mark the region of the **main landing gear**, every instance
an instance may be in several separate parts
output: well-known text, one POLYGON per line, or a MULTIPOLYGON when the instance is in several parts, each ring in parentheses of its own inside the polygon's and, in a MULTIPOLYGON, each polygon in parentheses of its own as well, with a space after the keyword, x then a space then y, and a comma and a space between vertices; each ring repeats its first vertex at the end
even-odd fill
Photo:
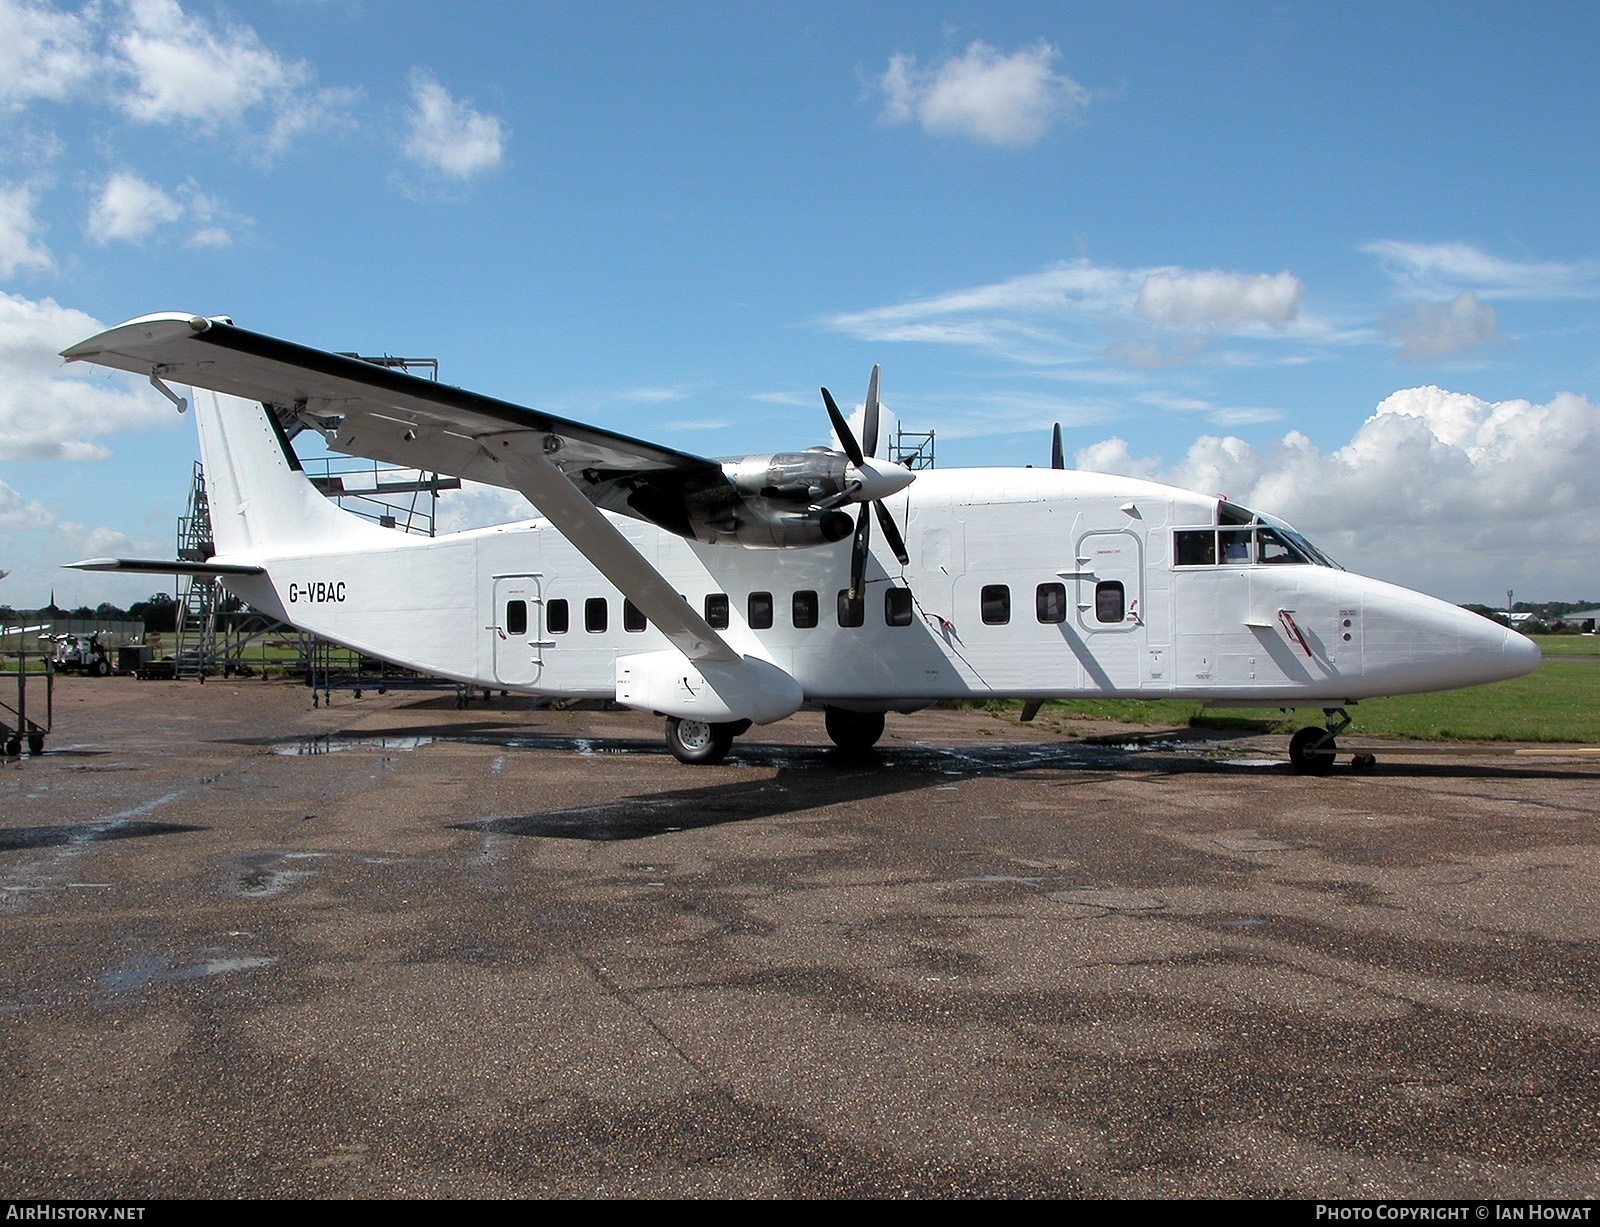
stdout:
MULTIPOLYGON (((734 739, 752 726, 749 720, 728 723, 715 723, 668 716, 665 726, 665 736, 669 751, 682 763, 696 765, 713 765, 722 761, 731 749, 734 739)), ((885 730, 885 715, 881 712, 857 712, 829 706, 825 711, 825 728, 835 746, 846 755, 864 755, 874 747, 885 730)))
POLYGON ((665 736, 669 750, 681 762, 686 764, 713 765, 722 761, 730 750, 735 738, 750 727, 751 722, 747 720, 729 723, 716 723, 668 717, 665 726, 665 736))
MULTIPOLYGON (((1350 725, 1351 719, 1343 708, 1324 708, 1325 728, 1321 729, 1311 726, 1301 729, 1292 736, 1289 745, 1289 757, 1294 768, 1302 773, 1319 775, 1326 774, 1332 769, 1337 755, 1336 736, 1350 725)), ((1376 757, 1369 753, 1352 755, 1350 765, 1353 771, 1364 772, 1372 770, 1376 764, 1376 757)))
POLYGON ((885 715, 881 712, 857 712, 835 707, 826 707, 825 712, 825 728, 837 748, 847 754, 856 755, 864 754, 871 750, 882 736, 885 726, 885 715))

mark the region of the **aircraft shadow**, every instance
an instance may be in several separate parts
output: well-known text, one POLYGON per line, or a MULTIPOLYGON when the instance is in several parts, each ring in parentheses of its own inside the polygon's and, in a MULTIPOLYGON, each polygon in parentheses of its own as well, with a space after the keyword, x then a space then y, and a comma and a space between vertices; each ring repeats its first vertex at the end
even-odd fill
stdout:
MULTIPOLYGON (((1123 752, 1082 746, 1003 745, 953 749, 914 746, 884 749, 865 755, 846 755, 834 748, 739 744, 726 762, 730 765, 775 767, 774 777, 718 783, 571 808, 453 824, 456 830, 600 841, 639 839, 679 831, 772 817, 835 805, 849 805, 888 795, 922 790, 954 779, 1013 774, 1029 770, 1105 766, 1114 762, 1121 769, 1161 770, 1155 763, 1134 767, 1123 752)), ((634 743, 613 747, 589 741, 587 753, 636 752, 641 743, 651 753, 663 753, 658 742, 634 743)), ((1184 765, 1204 771, 1203 762, 1184 765)))
POLYGON ((123 821, 83 823, 28 827, 0 828, 0 851, 7 851, 71 845, 152 836, 203 831, 209 828, 200 826, 146 821, 127 820, 123 821))

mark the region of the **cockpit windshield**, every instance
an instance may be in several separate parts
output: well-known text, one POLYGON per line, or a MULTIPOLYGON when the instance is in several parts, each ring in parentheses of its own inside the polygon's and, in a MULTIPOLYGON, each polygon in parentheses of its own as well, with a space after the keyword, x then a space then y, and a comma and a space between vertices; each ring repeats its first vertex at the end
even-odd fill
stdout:
POLYGON ((1216 527, 1176 529, 1174 535, 1174 564, 1180 567, 1259 564, 1268 565, 1311 565, 1342 569, 1339 565, 1286 523, 1274 517, 1219 499, 1216 527))

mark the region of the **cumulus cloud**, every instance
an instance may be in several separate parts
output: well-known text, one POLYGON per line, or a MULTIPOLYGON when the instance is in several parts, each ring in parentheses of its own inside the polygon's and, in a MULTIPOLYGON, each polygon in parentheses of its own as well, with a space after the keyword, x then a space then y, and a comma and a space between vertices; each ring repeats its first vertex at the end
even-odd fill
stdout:
POLYGON ((437 528, 441 532, 452 532, 531 519, 538 515, 536 509, 517 491, 471 481, 463 481, 461 489, 440 494, 437 528))
POLYGON ((0 105, 16 106, 36 99, 58 100, 68 96, 95 71, 95 60, 91 47, 92 30, 81 14, 63 12, 24 0, 0 0, 0 105))
POLYGON ((1286 271, 1269 275, 1218 271, 1163 271, 1150 272, 1140 288, 1135 308, 1146 318, 1165 325, 1186 329, 1233 331, 1257 326, 1280 331, 1296 320, 1304 287, 1299 279, 1286 271))
POLYGON ((59 605, 69 608, 84 603, 93 605, 108 599, 125 605, 162 586, 158 577, 91 574, 63 569, 64 562, 90 557, 118 556, 139 557, 161 556, 171 551, 170 541, 138 541, 118 529, 86 525, 62 516, 60 508, 27 496, 0 479, 0 554, 10 571, 0 589, 0 601, 22 609, 41 606, 52 591, 59 605))
POLYGON ((1129 334, 1108 351, 1136 365, 1154 369, 1194 358, 1202 347, 1195 334, 1262 337, 1291 332, 1300 337, 1323 334, 1322 326, 1299 317, 1303 284, 1291 273, 1259 274, 1173 268, 1121 269, 1075 260, 1002 281, 860 312, 834 314, 825 321, 829 327, 869 341, 921 341, 996 349, 1017 360, 1044 363, 1079 360, 1106 352, 1097 339, 1080 331, 1085 324, 1101 324, 1129 334))
POLYGON ((1379 259, 1391 277, 1408 291, 1435 298, 1463 289, 1473 289, 1483 298, 1539 300, 1600 297, 1600 259, 1571 262, 1518 262, 1496 257, 1466 243, 1425 244, 1386 240, 1365 244, 1360 250, 1379 259))
POLYGON ((49 298, 33 301, 19 295, 0 294, 0 459, 98 459, 110 454, 99 439, 122 430, 168 426, 177 420, 170 405, 132 377, 89 365, 63 367, 58 351, 106 327, 83 312, 61 306, 49 298))
POLYGON ((70 13, 25 0, 0 0, 0 105, 16 110, 34 101, 87 96, 141 124, 179 125, 207 135, 224 134, 266 158, 283 151, 298 135, 317 128, 347 126, 357 90, 319 87, 310 64, 278 55, 249 26, 224 20, 211 21, 184 10, 177 0, 107 0, 70 13))
POLYGON ((232 243, 233 230, 249 222, 228 210, 219 199, 198 190, 192 181, 178 186, 176 196, 128 171, 112 173, 90 209, 86 227, 88 235, 103 246, 115 241, 141 243, 161 227, 186 221, 186 245, 198 247, 223 246, 232 243))
POLYGON ((158 226, 176 221, 183 215, 183 207, 162 189, 128 172, 118 172, 109 178, 90 210, 87 229, 93 239, 103 245, 118 240, 137 243, 149 236, 158 226))
POLYGON ((54 261, 49 251, 37 238, 41 226, 34 214, 34 192, 26 186, 0 186, 0 276, 8 278, 25 269, 48 271, 54 267, 54 261))
POLYGON ((994 145, 1018 147, 1036 143, 1056 122, 1076 118, 1089 103, 1089 92, 1071 78, 1051 69, 1058 51, 1044 42, 1006 55, 981 41, 974 41, 963 54, 922 69, 912 55, 895 54, 877 83, 885 98, 883 119, 897 124, 915 120, 930 134, 963 136, 994 145))
POLYGON ((262 153, 278 153, 304 131, 342 122, 343 113, 354 99, 353 91, 316 88, 310 65, 278 56, 248 26, 210 22, 185 12, 175 0, 127 0, 110 38, 113 68, 127 83, 118 101, 125 114, 136 122, 185 125, 206 133, 239 129, 257 120, 262 153))
POLYGON ((1385 315, 1383 322, 1385 334, 1399 344, 1398 355, 1403 358, 1425 361, 1472 352, 1483 347, 1503 346, 1507 343, 1498 330, 1496 313, 1493 307, 1479 301, 1473 291, 1463 291, 1448 302, 1420 301, 1385 315))
POLYGON ((1600 522, 1592 514, 1593 473, 1600 470, 1600 408, 1578 394, 1562 393, 1544 405, 1518 399, 1496 403, 1430 386, 1399 391, 1384 400, 1345 446, 1325 455, 1300 432, 1290 432, 1272 446, 1259 448, 1233 436, 1200 437, 1175 466, 1132 454, 1123 439, 1104 440, 1078 453, 1078 467, 1149 477, 1241 502, 1286 518, 1351 569, 1462 601, 1480 599, 1511 586, 1557 594, 1591 592, 1600 540, 1600 522))
POLYGON ((410 77, 411 104, 406 117, 405 155, 424 170, 451 180, 465 181, 501 164, 507 133, 503 121, 452 97, 430 72, 419 68, 412 70, 410 77))

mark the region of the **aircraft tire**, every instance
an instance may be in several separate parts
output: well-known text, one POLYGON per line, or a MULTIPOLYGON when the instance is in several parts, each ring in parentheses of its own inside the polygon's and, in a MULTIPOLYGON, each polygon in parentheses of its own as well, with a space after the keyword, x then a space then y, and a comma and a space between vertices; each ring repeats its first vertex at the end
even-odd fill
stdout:
POLYGON ((1327 774, 1333 767, 1337 751, 1336 743, 1323 729, 1309 726, 1295 733, 1289 744, 1289 756, 1292 764, 1300 773, 1320 775, 1327 774))
POLYGON ((682 763, 693 765, 713 765, 722 761, 732 746, 737 725, 719 724, 668 717, 665 728, 665 736, 670 752, 682 763))
POLYGON ((885 726, 885 717, 883 713, 862 713, 829 706, 825 711, 825 727, 830 738, 840 750, 850 754, 863 754, 871 750, 882 736, 885 726))

